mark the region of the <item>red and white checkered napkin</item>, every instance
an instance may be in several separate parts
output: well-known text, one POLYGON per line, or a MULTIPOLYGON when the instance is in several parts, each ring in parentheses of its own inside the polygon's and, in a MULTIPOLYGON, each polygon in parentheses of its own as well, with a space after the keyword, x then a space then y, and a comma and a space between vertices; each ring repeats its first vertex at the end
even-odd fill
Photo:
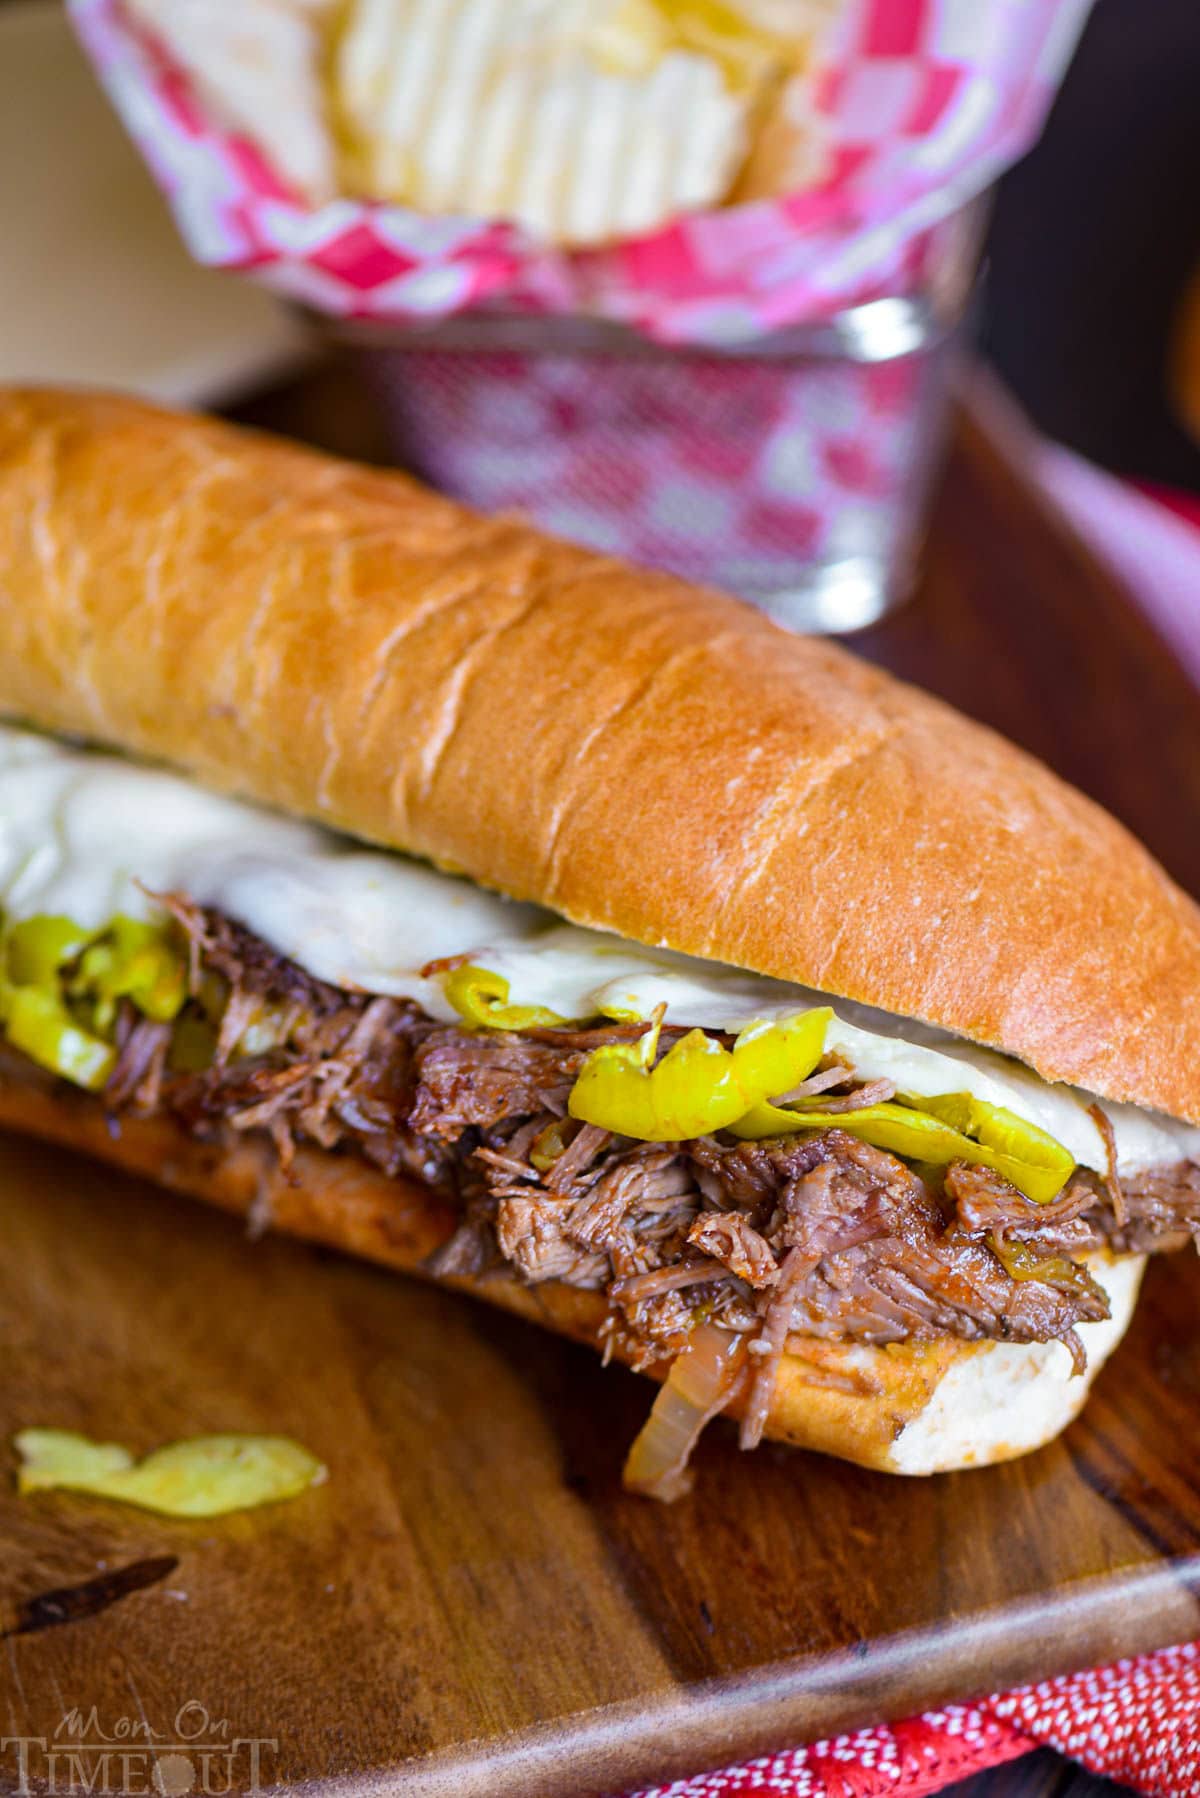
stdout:
POLYGON ((1054 1747, 1096 1773, 1126 1784, 1151 1798, 1195 1798, 1200 1792, 1200 1643, 1192 1643, 1085 1673, 1065 1676, 969 1705, 952 1705, 900 1724, 879 1726, 637 1794, 634 1798, 725 1798, 750 1791, 763 1798, 919 1798, 1041 1746, 1054 1747))
POLYGON ((198 261, 247 270, 279 291, 331 315, 423 322, 482 307, 619 319, 664 342, 740 342, 911 284, 923 234, 983 187, 1033 140, 1090 0, 856 0, 818 76, 818 105, 827 126, 831 172, 821 186, 799 195, 686 217, 650 236, 602 250, 562 254, 506 224, 422 216, 399 207, 343 200, 311 208, 286 191, 252 145, 226 132, 202 110, 179 71, 125 19, 120 0, 69 0, 77 31, 112 98, 172 205, 181 230, 198 261))

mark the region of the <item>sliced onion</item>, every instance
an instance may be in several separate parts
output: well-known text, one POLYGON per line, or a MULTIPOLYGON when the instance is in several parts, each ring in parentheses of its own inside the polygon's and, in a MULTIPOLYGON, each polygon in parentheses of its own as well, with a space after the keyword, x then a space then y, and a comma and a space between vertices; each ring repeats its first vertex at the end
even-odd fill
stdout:
POLYGON ((710 1324, 699 1324, 692 1332, 686 1348, 678 1355, 644 1425, 630 1449, 623 1474, 625 1488, 669 1503, 689 1492, 693 1479, 686 1466, 703 1428, 730 1403, 738 1387, 743 1366, 745 1345, 742 1336, 710 1324))

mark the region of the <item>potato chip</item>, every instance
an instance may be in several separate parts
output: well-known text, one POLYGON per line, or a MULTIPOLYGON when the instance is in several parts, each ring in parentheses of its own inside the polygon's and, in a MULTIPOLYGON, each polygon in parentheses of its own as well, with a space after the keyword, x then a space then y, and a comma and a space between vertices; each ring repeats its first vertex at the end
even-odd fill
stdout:
POLYGON ((22 1461, 17 1474, 19 1493, 63 1489, 79 1491, 176 1517, 209 1517, 288 1499, 325 1480, 327 1469, 299 1444, 284 1437, 229 1434, 198 1437, 168 1444, 138 1461, 119 1444, 98 1443, 74 1432, 26 1428, 13 1439, 22 1461))
POLYGON ((747 150, 751 95, 732 86, 719 56, 691 48, 677 13, 698 11, 700 0, 676 8, 654 0, 350 0, 337 36, 333 62, 336 116, 347 154, 348 186, 425 211, 511 219, 557 244, 584 245, 649 231, 679 213, 714 205, 727 191, 747 150))
POLYGON ((583 247, 650 232, 683 213, 799 188, 820 177, 826 152, 811 92, 812 46, 847 0, 126 0, 131 11, 183 65, 216 118, 256 142, 282 179, 314 204, 343 192, 436 214, 506 219, 565 247, 583 247))

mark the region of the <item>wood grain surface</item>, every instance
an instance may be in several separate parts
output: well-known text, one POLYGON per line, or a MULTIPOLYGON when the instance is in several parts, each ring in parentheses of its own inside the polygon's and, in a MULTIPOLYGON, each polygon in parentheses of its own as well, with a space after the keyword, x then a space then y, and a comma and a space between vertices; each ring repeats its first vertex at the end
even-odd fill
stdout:
MULTIPOLYGON (((843 1727, 1200 1633, 1200 1337, 1194 1256, 1153 1266, 1130 1338, 1100 1379, 1086 1415, 1059 1443, 1007 1467, 910 1483, 773 1447, 743 1458, 724 1427, 704 1438, 694 1497, 667 1510, 619 1491, 619 1464, 652 1396, 648 1385, 576 1348, 467 1301, 274 1238, 251 1245, 231 1221, 39 1147, 0 1143, 0 1338, 3 1428, 50 1423, 119 1439, 136 1449, 208 1429, 289 1431, 328 1461, 329 1484, 282 1508, 216 1522, 181 1524, 67 1495, 17 1501, 6 1464, 0 1500, 0 1735, 49 1738, 71 1707, 170 1734, 182 1705, 199 1705, 242 1744, 234 1782, 249 1782, 249 1741, 262 1740, 262 1778, 290 1790, 506 1798, 609 1793, 843 1727)), ((1200 700, 1127 601, 1023 485, 1019 433, 993 396, 976 394, 948 460, 917 600, 858 646, 1028 744, 1119 812, 1193 890, 1200 890, 1200 700)), ((376 442, 341 369, 268 408, 265 419, 342 448, 376 442)), ((0 1761, 0 1790, 15 1789, 12 1755, 0 1761)))

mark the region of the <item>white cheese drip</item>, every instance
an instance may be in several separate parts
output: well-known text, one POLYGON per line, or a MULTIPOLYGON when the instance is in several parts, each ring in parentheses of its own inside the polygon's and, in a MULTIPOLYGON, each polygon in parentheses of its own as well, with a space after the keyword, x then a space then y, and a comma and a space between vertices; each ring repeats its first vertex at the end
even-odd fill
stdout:
MULTIPOLYGON (((826 1047, 843 1051, 865 1078, 888 1077, 901 1092, 924 1096, 961 1090, 1014 1111, 1049 1132, 1082 1163, 1103 1170, 1106 1156, 1086 1091, 1046 1083, 1022 1064, 933 1027, 782 982, 568 925, 538 907, 507 900, 397 854, 369 850, 328 830, 213 794, 186 779, 112 755, 80 750, 18 728, 0 725, 0 908, 12 919, 47 913, 67 914, 85 927, 103 927, 117 912, 152 918, 158 910, 145 892, 181 891, 230 915, 315 976, 335 984, 413 999, 436 1018, 453 1019, 439 983, 418 971, 432 960, 460 953, 509 979, 514 1002, 544 1005, 571 1019, 615 1005, 646 1015, 664 1001, 671 1022, 728 1029, 816 1004, 831 1004, 835 1012, 826 1047)), ((1200 1155, 1200 1129, 1140 1108, 1106 1102, 1122 1171, 1200 1155)))

